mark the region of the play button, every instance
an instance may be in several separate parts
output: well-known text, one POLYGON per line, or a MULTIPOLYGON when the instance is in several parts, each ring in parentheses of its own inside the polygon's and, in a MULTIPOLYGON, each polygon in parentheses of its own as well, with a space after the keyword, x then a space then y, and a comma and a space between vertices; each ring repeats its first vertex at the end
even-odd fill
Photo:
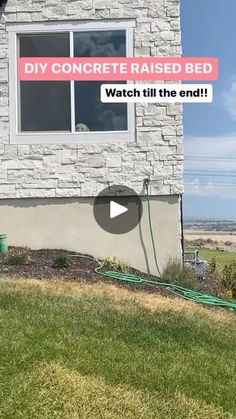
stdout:
POLYGON ((93 210, 95 219, 99 226, 104 230, 112 234, 124 234, 135 228, 141 220, 143 209, 141 200, 134 190, 122 185, 113 185, 100 192, 100 194, 96 197, 93 210))
POLYGON ((116 217, 128 211, 128 208, 127 208, 122 205, 121 205, 114 201, 110 201, 110 217, 111 219, 116 217))

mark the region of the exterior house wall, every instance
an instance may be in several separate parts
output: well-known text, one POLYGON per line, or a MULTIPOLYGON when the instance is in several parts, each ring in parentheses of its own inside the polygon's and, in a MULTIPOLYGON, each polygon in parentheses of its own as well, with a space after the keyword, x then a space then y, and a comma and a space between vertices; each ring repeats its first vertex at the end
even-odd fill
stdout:
MULTIPOLYGON (((178 194, 182 192, 182 162, 183 158, 182 141, 182 122, 181 105, 140 104, 136 105, 136 142, 123 144, 117 143, 89 144, 45 145, 10 145, 9 140, 8 52, 8 35, 2 26, 0 32, 0 198, 47 197, 76 197, 94 196, 110 184, 125 184, 140 193, 143 187, 143 178, 150 176, 152 195, 161 195, 178 194)), ((6 16, 8 22, 37 22, 55 20, 90 20, 135 19, 136 23, 134 34, 134 56, 163 56, 180 55, 181 49, 179 0, 79 0, 75 1, 55 0, 9 0, 6 16)))
MULTIPOLYGON (((7 231, 9 243, 19 246, 27 246, 33 249, 48 248, 64 249, 72 251, 78 251, 83 254, 89 254, 99 258, 113 257, 114 256, 141 271, 157 274, 149 228, 147 201, 143 199, 143 215, 140 223, 130 232, 119 235, 107 233, 98 226, 93 216, 93 208, 94 198, 37 198, 27 199, 3 200, 0 206, 0 231, 7 231)), ((158 266, 161 271, 170 258, 181 257, 179 199, 177 195, 152 197, 151 202, 152 223, 156 246, 158 266)))
MULTIPOLYGON (((82 251, 102 257, 115 254, 134 266, 156 273, 154 263, 147 261, 146 251, 143 245, 143 239, 138 232, 139 226, 132 232, 118 238, 95 228, 91 211, 94 197, 103 189, 112 184, 123 184, 134 189, 139 194, 144 195, 143 179, 149 177, 153 208, 153 222, 158 236, 160 265, 164 266, 168 258, 181 255, 179 195, 183 192, 182 167, 183 156, 182 135, 182 106, 177 104, 137 104, 135 110, 135 142, 124 143, 74 144, 14 145, 10 143, 9 126, 9 66, 8 35, 4 26, 0 26, 0 231, 8 233, 11 245, 29 245, 33 248, 46 247, 63 247, 63 242, 68 249, 82 251), (59 227, 63 224, 64 240, 61 241, 62 232, 59 227), (78 224, 78 216, 85 221, 82 225, 78 224), (51 213, 55 210, 55 223, 51 213), (75 241, 75 232, 79 238, 75 241), (91 214, 87 219, 84 214, 91 214)), ((89 20, 109 21, 127 19, 135 20, 134 37, 134 56, 179 56, 181 52, 180 11, 180 0, 8 0, 6 11, 7 22, 29 22, 89 20)), ((148 218, 144 216, 142 222, 145 239, 148 240, 148 218)), ((142 197, 145 214, 146 202, 142 197)))

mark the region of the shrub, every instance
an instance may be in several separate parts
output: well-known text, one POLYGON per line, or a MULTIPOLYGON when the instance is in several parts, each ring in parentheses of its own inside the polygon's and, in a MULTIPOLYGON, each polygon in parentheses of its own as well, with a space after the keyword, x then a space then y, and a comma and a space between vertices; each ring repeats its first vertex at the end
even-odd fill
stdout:
POLYGON ((215 258, 213 258, 209 263, 207 278, 207 282, 210 287, 210 291, 219 296, 232 299, 232 298, 236 298, 236 261, 234 261, 229 264, 225 265, 222 271, 218 271, 215 258))
POLYGON ((215 257, 211 259, 209 263, 208 272, 210 275, 216 272, 217 270, 216 259, 215 257))
POLYGON ((161 278, 162 281, 166 283, 171 283, 179 285, 183 287, 189 288, 192 289, 199 289, 199 285, 194 272, 192 269, 184 268, 183 268, 181 263, 177 260, 169 260, 169 261, 163 271, 161 278))
POLYGON ((231 291, 232 293, 232 298, 236 298, 236 261, 232 261, 229 265, 225 265, 225 266, 222 272, 222 282, 224 287, 226 291, 231 291))
POLYGON ((118 258, 114 256, 115 257, 107 257, 104 262, 104 266, 105 266, 109 269, 116 271, 124 272, 128 271, 128 267, 123 261, 118 259, 118 258))
POLYGON ((70 264, 70 261, 68 255, 64 254, 59 254, 61 255, 57 255, 54 259, 52 267, 55 268, 60 269, 64 268, 68 268, 70 264))
POLYGON ((12 266, 20 265, 24 265, 27 264, 28 260, 28 258, 27 254, 23 253, 23 254, 8 255, 5 261, 6 264, 12 266))
POLYGON ((225 244, 224 242, 225 246, 232 246, 233 242, 228 240, 229 241, 225 241, 225 244))
POLYGON ((29 252, 30 249, 27 247, 20 247, 18 248, 14 247, 10 247, 9 249, 9 253, 5 254, 3 258, 4 265, 5 264, 11 266, 24 265, 28 263, 30 259, 29 252))
POLYGON ((224 296, 225 292, 222 282, 222 274, 217 268, 216 258, 212 258, 210 262, 209 261, 209 265, 207 273, 207 285, 209 285, 209 292, 221 297, 224 296))
POLYGON ((194 239, 193 241, 193 245, 197 247, 203 247, 205 244, 205 240, 200 238, 198 239, 194 239))
POLYGON ((199 238, 197 239, 189 240, 188 243, 188 245, 195 247, 203 247, 207 245, 212 247, 213 245, 217 245, 219 241, 208 238, 207 239, 199 238))

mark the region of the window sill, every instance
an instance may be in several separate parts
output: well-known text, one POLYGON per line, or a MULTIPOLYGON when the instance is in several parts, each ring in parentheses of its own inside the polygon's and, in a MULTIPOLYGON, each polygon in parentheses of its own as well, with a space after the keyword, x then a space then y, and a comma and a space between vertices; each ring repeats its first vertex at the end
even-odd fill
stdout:
POLYGON ((85 144, 108 143, 122 143, 135 142, 135 136, 134 132, 126 131, 117 132, 84 132, 72 134, 72 133, 40 133, 29 133, 10 135, 10 144, 26 145, 35 144, 64 144, 62 145, 71 144, 85 144))

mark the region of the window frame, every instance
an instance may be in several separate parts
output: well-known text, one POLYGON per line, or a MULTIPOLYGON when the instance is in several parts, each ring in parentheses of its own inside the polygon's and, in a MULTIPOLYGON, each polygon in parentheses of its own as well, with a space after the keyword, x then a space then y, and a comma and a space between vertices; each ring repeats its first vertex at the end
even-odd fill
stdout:
MULTIPOLYGON (((125 131, 99 131, 75 132, 75 102, 74 81, 70 81, 71 105, 71 123, 72 131, 42 132, 19 132, 18 125, 20 110, 20 105, 19 100, 20 94, 19 89, 20 85, 18 75, 18 36, 41 33, 69 33, 70 56, 72 56, 74 43, 73 36, 73 32, 100 31, 113 31, 121 30, 126 32, 126 57, 132 57, 134 52, 134 33, 135 21, 131 20, 123 21, 97 21, 47 22, 37 23, 7 24, 7 30, 9 33, 9 106, 10 128, 10 144, 64 144, 77 143, 79 144, 104 143, 110 142, 117 143, 135 142, 135 104, 131 103, 127 103, 127 115, 128 129, 125 131)), ((126 83, 132 83, 130 80, 126 83)))

